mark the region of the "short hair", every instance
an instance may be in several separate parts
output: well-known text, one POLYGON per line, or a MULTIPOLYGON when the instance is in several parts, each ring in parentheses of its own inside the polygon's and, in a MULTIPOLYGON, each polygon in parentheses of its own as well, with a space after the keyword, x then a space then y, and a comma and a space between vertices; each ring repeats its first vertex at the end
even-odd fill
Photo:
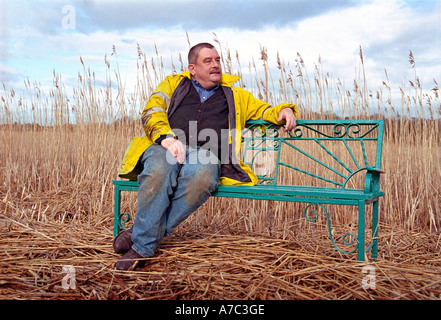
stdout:
POLYGON ((199 54, 200 50, 204 48, 212 49, 216 49, 215 48, 212 44, 204 42, 202 43, 197 44, 190 49, 188 55, 188 63, 191 64, 195 64, 199 54))

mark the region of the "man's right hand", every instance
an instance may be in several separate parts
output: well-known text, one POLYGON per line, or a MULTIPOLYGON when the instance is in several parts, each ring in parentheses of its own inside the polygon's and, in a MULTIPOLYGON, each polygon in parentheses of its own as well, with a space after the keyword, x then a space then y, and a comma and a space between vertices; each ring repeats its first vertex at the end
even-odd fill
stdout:
POLYGON ((174 138, 166 138, 161 141, 161 146, 163 147, 169 152, 176 158, 177 162, 181 164, 184 163, 186 157, 186 153, 184 145, 178 140, 174 138))

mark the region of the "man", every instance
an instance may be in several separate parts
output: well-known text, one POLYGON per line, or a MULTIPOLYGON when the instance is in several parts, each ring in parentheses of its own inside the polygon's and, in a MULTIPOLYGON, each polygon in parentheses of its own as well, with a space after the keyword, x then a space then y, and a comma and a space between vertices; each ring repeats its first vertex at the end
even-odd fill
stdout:
POLYGON ((188 55, 188 72, 169 76, 160 83, 148 101, 142 114, 142 122, 145 133, 145 137, 135 137, 127 150, 119 173, 121 177, 132 179, 137 177, 139 186, 137 202, 137 211, 133 227, 117 236, 114 241, 115 252, 124 253, 115 266, 117 270, 131 270, 143 264, 146 258, 152 256, 163 237, 171 234, 173 230, 193 212, 206 201, 219 184, 229 184, 254 185, 257 181, 257 177, 248 166, 239 160, 241 141, 240 131, 248 120, 262 119, 279 124, 284 124, 287 131, 291 130, 296 126, 297 106, 286 103, 272 107, 268 104, 255 98, 248 92, 241 88, 231 87, 240 77, 223 74, 219 54, 210 43, 201 43, 191 48, 188 55))

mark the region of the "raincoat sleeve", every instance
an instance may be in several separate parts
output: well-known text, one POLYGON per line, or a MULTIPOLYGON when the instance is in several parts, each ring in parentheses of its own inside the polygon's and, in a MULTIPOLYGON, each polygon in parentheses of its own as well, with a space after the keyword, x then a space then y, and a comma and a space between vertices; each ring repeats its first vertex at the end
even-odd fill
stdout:
POLYGON ((167 111, 170 105, 172 95, 177 85, 174 77, 168 77, 159 84, 150 97, 146 104, 141 116, 142 124, 146 135, 155 143, 160 136, 169 135, 175 136, 172 131, 168 120, 167 111))
POLYGON ((285 108, 291 108, 293 111, 297 119, 298 113, 296 105, 288 103, 284 103, 273 106, 265 102, 254 97, 252 94, 245 90, 241 90, 242 101, 242 105, 245 110, 242 110, 242 117, 245 116, 242 120, 243 124, 249 120, 263 120, 280 125, 284 125, 284 121, 280 122, 278 121, 278 117, 281 110, 285 108))

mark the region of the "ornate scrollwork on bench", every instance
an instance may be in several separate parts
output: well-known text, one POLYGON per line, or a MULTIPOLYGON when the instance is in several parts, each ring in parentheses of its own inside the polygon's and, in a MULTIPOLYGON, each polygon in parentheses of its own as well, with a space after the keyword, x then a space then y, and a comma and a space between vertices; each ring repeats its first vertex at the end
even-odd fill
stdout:
POLYGON ((123 212, 121 213, 120 214, 118 223, 121 230, 125 230, 129 228, 129 227, 124 226, 131 221, 131 215, 129 213, 123 212))
POLYGON ((373 160, 368 157, 372 153, 366 145, 372 142, 378 145, 382 138, 382 129, 378 121, 369 121, 361 120, 357 122, 340 120, 324 120, 320 121, 299 121, 295 129, 285 134, 281 134, 280 126, 262 121, 250 121, 248 127, 243 130, 243 161, 254 169, 265 166, 267 170, 255 172, 263 184, 277 184, 277 176, 279 172, 279 167, 284 167, 301 173, 338 187, 345 188, 349 180, 360 171, 378 167, 380 162, 381 150, 373 160), (289 149, 293 158, 303 157, 309 161, 314 161, 327 176, 322 175, 299 167, 295 161, 287 163, 280 155, 285 147, 289 149), (326 145, 332 141, 333 145, 341 144, 347 159, 343 158, 333 150, 326 145), (309 141, 306 149, 300 142, 309 141), (317 150, 324 154, 316 156, 317 150), (262 158, 262 154, 267 155, 262 158))
MULTIPOLYGON (((319 219, 320 215, 319 211, 315 209, 311 209, 311 206, 317 205, 322 209, 325 214, 327 226, 328 233, 333 246, 340 252, 344 254, 349 254, 354 253, 357 249, 357 245, 353 250, 347 251, 342 250, 339 246, 336 245, 332 232, 331 222, 328 213, 327 209, 322 205, 318 203, 310 203, 305 207, 304 211, 304 215, 305 219, 309 222, 315 222, 319 219)), ((342 237, 342 241, 344 245, 349 246, 353 245, 355 240, 358 245, 358 239, 356 235, 352 233, 347 233, 342 237), (348 237, 352 238, 352 240, 348 241, 347 240, 348 237)))

